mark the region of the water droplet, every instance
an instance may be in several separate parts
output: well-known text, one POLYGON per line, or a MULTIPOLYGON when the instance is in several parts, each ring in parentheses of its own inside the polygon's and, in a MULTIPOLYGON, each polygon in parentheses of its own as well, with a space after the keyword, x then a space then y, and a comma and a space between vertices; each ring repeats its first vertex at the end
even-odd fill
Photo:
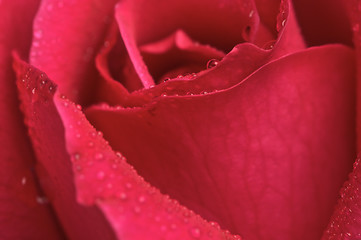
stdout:
POLYGON ((132 184, 131 183, 127 183, 125 184, 126 188, 131 189, 132 188, 132 184))
POLYGON ((200 229, 198 228, 192 228, 190 231, 191 236, 195 238, 200 238, 201 234, 200 229))
POLYGON ((40 204, 44 204, 48 203, 48 199, 44 196, 37 196, 36 199, 37 203, 40 204))
POLYGON ((176 230, 177 226, 177 225, 173 223, 173 224, 170 225, 170 227, 172 230, 176 230))
POLYGON ((94 142, 89 142, 88 145, 90 147, 94 147, 94 142))
POLYGON ((35 94, 36 92, 36 88, 33 88, 32 90, 32 94, 35 94))
POLYGON ((76 138, 80 138, 81 136, 80 132, 79 134, 78 132, 75 136, 76 138))
POLYGON ((76 107, 79 111, 80 110, 82 109, 81 105, 77 104, 76 107))
POLYGON ((180 75, 177 76, 177 78, 181 78, 184 77, 184 76, 180 74, 180 75))
POLYGON ((75 153, 74 156, 74 160, 79 160, 80 158, 80 154, 79 153, 75 153))
POLYGON ((164 78, 163 81, 164 82, 168 81, 172 78, 166 77, 168 78, 164 78))
POLYGON ((52 11, 53 9, 53 5, 52 4, 48 4, 46 8, 48 11, 52 11))
POLYGON ((65 102, 63 103, 64 107, 68 107, 69 105, 69 103, 67 102, 65 102))
POLYGON ((102 137, 103 135, 104 134, 100 131, 97 132, 98 136, 102 137))
POLYGON ((119 198, 124 201, 125 199, 126 201, 127 197, 126 193, 123 192, 119 194, 119 198))
POLYGON ((23 177, 21 180, 21 184, 24 185, 25 185, 27 181, 26 177, 23 177))
POLYGON ((159 216, 157 216, 154 218, 155 222, 160 222, 161 221, 161 217, 159 216))
POLYGON ((103 180, 105 176, 105 173, 103 171, 99 171, 97 174, 97 178, 100 180, 103 180))
POLYGON ((40 28, 38 31, 37 29, 34 33, 34 37, 39 39, 42 38, 43 34, 43 32, 40 28))
POLYGON ((286 19, 285 19, 281 22, 281 26, 284 27, 286 23, 286 19))
POLYGON ((208 61, 207 64, 207 69, 209 69, 217 66, 219 62, 220 61, 216 59, 212 59, 208 61))
POLYGON ((144 203, 146 200, 147 199, 143 196, 140 196, 138 199, 139 203, 144 203))
POLYGON ((102 153, 99 153, 95 154, 95 159, 98 160, 98 161, 103 159, 103 154, 102 153))
POLYGON ((40 45, 41 44, 37 41, 33 41, 32 45, 35 47, 39 47, 40 45))
POLYGON ((251 10, 249 14, 249 18, 252 18, 253 14, 254 14, 254 10, 251 10))
POLYGON ((353 25, 352 29, 354 32, 358 32, 360 27, 360 25, 358 24, 354 24, 356 25, 353 25))
POLYGON ((134 208, 134 212, 138 214, 141 212, 141 211, 140 207, 136 206, 134 208))

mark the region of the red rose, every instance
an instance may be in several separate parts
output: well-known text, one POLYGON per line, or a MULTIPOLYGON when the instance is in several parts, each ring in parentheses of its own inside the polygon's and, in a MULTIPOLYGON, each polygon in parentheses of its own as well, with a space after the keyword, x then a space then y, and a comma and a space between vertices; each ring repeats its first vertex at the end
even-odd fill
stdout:
POLYGON ((206 239, 361 239, 361 170, 355 158, 360 148, 357 104, 360 98, 355 89, 357 76, 360 72, 360 46, 361 2, 354 0, 347 3, 340 1, 245 1, 168 1, 124 0, 120 1, 50 0, 2 0, 0 4, 1 23, 0 54, 2 100, 0 106, 3 114, 0 121, 1 145, 0 239, 206 239))

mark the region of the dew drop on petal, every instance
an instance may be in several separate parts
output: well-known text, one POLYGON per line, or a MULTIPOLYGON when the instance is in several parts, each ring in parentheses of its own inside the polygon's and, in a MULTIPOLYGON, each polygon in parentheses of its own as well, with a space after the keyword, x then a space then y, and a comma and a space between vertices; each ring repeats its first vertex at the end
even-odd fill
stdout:
POLYGON ((138 199, 139 203, 144 203, 146 200, 144 196, 140 196, 138 199))
POLYGON ((74 156, 74 160, 79 160, 80 158, 80 154, 79 153, 75 153, 74 156))
POLYGON ((23 177, 21 180, 21 184, 24 185, 25 185, 27 181, 26 177, 23 177))
POLYGON ((134 212, 137 214, 138 214, 142 211, 141 210, 139 206, 135 206, 134 208, 134 212))
POLYGON ((219 62, 217 59, 212 59, 208 61, 207 64, 207 69, 209 69, 217 66, 219 62))
POLYGON ((124 201, 125 199, 126 201, 127 197, 126 193, 123 192, 119 194, 119 198, 124 201))
POLYGON ((48 4, 46 8, 48 11, 52 11, 53 9, 53 5, 52 4, 48 4))
POLYGON ((165 232, 167 229, 168 228, 164 225, 161 225, 160 230, 163 232, 165 232))
POLYGON ((191 236, 194 238, 200 238, 201 234, 200 229, 198 228, 192 228, 190 231, 191 236))
POLYGON ((40 28, 38 31, 37 29, 34 33, 34 37, 39 39, 42 38, 43 34, 43 32, 40 28))
POLYGON ((176 230, 177 226, 176 224, 171 224, 170 227, 171 230, 176 230))
POLYGON ((103 171, 99 171, 97 174, 97 178, 100 180, 103 180, 105 176, 105 173, 103 171))
POLYGON ((103 154, 102 153, 99 153, 95 154, 95 159, 98 160, 98 161, 103 159, 103 154))
POLYGON ((37 196, 36 199, 37 203, 40 204, 44 204, 48 203, 48 199, 44 196, 37 196))

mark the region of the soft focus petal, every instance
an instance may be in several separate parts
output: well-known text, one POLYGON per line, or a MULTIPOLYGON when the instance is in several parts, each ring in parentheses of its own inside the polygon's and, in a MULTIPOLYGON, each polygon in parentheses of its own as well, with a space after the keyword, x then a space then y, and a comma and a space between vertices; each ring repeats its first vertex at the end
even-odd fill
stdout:
POLYGON ((352 34, 347 12, 344 4, 351 1, 335 0, 292 0, 294 4, 298 20, 304 36, 307 43, 312 46, 330 43, 342 43, 352 46, 352 34))
POLYGON ((361 13, 360 15, 361 7, 361 0, 353 0, 347 2, 347 7, 349 14, 350 20, 352 24, 353 36, 353 40, 355 48, 356 54, 357 77, 357 105, 357 147, 358 152, 361 152, 361 93, 361 38, 361 13))
POLYGON ((35 68, 15 58, 14 67, 17 73, 17 82, 22 108, 29 131, 30 137, 40 166, 37 170, 37 174, 41 177, 41 183, 50 203, 52 204, 62 226, 67 236, 71 239, 115 239, 113 231, 104 217, 97 207, 86 207, 79 204, 76 200, 74 182, 74 178, 70 158, 65 148, 64 127, 53 102, 53 96, 56 87, 45 75, 35 68))
POLYGON ((109 0, 105 1, 97 0, 93 1, 81 0, 61 0, 57 1, 49 0, 44 0, 36 17, 34 25, 34 39, 32 46, 30 60, 31 64, 45 71, 58 85, 61 91, 72 99, 79 102, 86 103, 91 97, 96 85, 95 84, 97 74, 95 68, 93 59, 99 48, 103 42, 106 31, 113 16, 113 8, 117 0, 109 0))
POLYGON ((35 0, 24 1, 14 0, 5 0, 0 2, 0 14, 1 18, 0 25, 0 87, 1 91, 0 98, 0 110, 1 114, 0 121, 0 239, 8 240, 27 239, 63 239, 62 231, 59 228, 56 218, 52 213, 51 206, 47 204, 38 186, 37 180, 34 174, 35 161, 31 146, 26 134, 22 116, 19 109, 20 104, 17 98, 15 80, 15 76, 12 70, 11 50, 15 48, 25 55, 29 49, 31 40, 32 21, 38 6, 39 2, 35 0))
POLYGON ((127 108, 108 108, 103 106, 93 107, 87 110, 87 116, 97 129, 101 130, 114 149, 121 152, 143 177, 152 184, 209 220, 216 221, 231 232, 239 234, 247 239, 319 239, 330 216, 337 197, 337 192, 346 178, 355 156, 354 139, 355 114, 354 109, 354 55, 350 49, 336 44, 312 49, 283 57, 262 67, 243 82, 229 89, 199 96, 162 96, 154 99, 143 107, 127 108))

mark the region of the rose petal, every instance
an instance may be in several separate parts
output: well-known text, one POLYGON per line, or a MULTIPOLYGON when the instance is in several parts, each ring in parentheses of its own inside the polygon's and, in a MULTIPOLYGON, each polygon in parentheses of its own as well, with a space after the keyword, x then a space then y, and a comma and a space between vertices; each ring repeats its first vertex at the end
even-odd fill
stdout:
POLYGON ((361 51, 361 17, 360 13, 361 9, 361 1, 359 0, 352 0, 354 1, 350 1, 346 2, 346 6, 349 12, 349 15, 351 23, 352 23, 353 39, 355 47, 356 55, 357 77, 357 107, 358 105, 357 114, 357 149, 359 153, 361 150, 361 111, 360 107, 361 101, 361 87, 361 51))
POLYGON ((38 187, 38 183, 33 171, 36 165, 35 160, 19 108, 19 103, 16 92, 15 77, 11 65, 11 50, 15 48, 25 55, 30 47, 31 35, 31 23, 37 9, 39 2, 35 0, 23 1, 13 0, 15 1, 1 1, 0 6, 0 13, 1 17, 0 26, 1 35, 0 40, 0 87, 1 91, 0 100, 0 110, 1 114, 0 121, 0 154, 0 239, 63 239, 64 237, 55 217, 52 212, 51 206, 46 203, 41 191, 38 187))
POLYGON ((360 191, 361 187, 361 172, 360 159, 358 158, 354 164, 353 172, 349 175, 349 179, 344 185, 341 191, 341 198, 338 202, 337 206, 332 217, 323 237, 322 240, 339 240, 344 239, 361 240, 361 209, 360 205, 361 193, 360 191))
POLYGON ((193 39, 203 44, 208 44, 215 48, 228 52, 237 44, 249 39, 252 43, 255 34, 259 28, 259 18, 255 4, 251 1, 234 1, 230 2, 222 1, 166 1, 156 4, 146 1, 138 0, 140 1, 122 1, 117 5, 116 16, 122 37, 131 59, 138 74, 142 81, 145 88, 148 88, 154 85, 154 81, 150 75, 139 51, 138 46, 160 40, 176 31, 177 29, 181 29, 193 39), (193 9, 202 9, 202 11, 196 11, 193 9), (249 17, 251 11, 253 16, 249 17))
POLYGON ((39 159, 43 164, 48 176, 48 180, 51 185, 45 189, 52 199, 56 211, 69 237, 73 239, 114 239, 113 232, 108 224, 110 223, 119 239, 159 239, 163 237, 167 239, 208 239, 214 236, 218 239, 240 239, 239 237, 220 230, 216 223, 209 223, 169 198, 147 183, 126 163, 121 161, 121 157, 111 150, 103 138, 95 130, 85 118, 78 104, 77 106, 59 94, 54 96, 56 86, 43 73, 18 59, 15 59, 15 66, 18 72, 18 79, 25 78, 25 82, 17 80, 25 113, 33 142, 38 153, 42 153, 39 159), (64 148, 64 126, 66 130, 66 144, 72 157, 73 164, 69 161, 67 153, 64 148), (75 202, 74 190, 77 192, 77 199, 79 203, 88 207, 83 207, 75 202), (97 210, 99 206, 109 221, 107 221, 97 210), (73 168, 76 186, 74 189, 71 168, 73 168))
POLYGON ((218 63, 214 68, 197 73, 195 77, 191 76, 190 78, 186 76, 182 78, 173 79, 172 81, 168 81, 149 89, 145 89, 134 92, 130 94, 124 93, 118 85, 117 87, 118 82, 112 81, 107 73, 103 74, 104 80, 102 83, 103 88, 98 91, 99 97, 98 101, 102 100, 112 105, 127 107, 132 107, 143 106, 153 99, 162 96, 173 96, 198 95, 206 93, 213 92, 229 88, 240 82, 246 77, 267 62, 273 56, 273 52, 263 50, 253 45, 254 44, 245 43, 237 46, 218 63))
POLYGON ((35 153, 41 167, 37 172, 41 177, 41 183, 44 190, 57 215, 66 234, 71 239, 115 239, 113 231, 99 209, 95 207, 85 207, 77 203, 75 195, 74 180, 70 159, 65 147, 64 131, 64 127, 59 115, 53 102, 53 96, 56 86, 49 80, 45 74, 15 57, 14 62, 14 67, 17 73, 17 83, 23 111, 29 131, 35 153))
POLYGON ((320 45, 330 43, 342 43, 351 46, 352 44, 352 34, 347 12, 344 4, 351 1, 329 0, 293 0, 296 12, 297 18, 302 29, 302 32, 308 45, 314 46, 315 45, 320 45))
MULTIPOLYGON (((353 172, 349 176, 349 180, 346 182, 341 190, 341 197, 338 202, 328 226, 326 229, 322 239, 325 240, 335 240, 348 239, 357 240, 361 239, 361 210, 360 206, 361 202, 361 195, 360 190, 361 186, 360 175, 361 177, 360 159, 358 158, 354 164, 353 172)), ((361 113, 360 108, 361 98, 360 91, 361 67, 360 63, 361 59, 361 33, 360 29, 361 19, 360 13, 361 7, 361 1, 356 0, 346 2, 351 23, 354 36, 354 41, 356 52, 357 80, 357 122, 356 120, 357 128, 357 150, 360 151, 361 147, 361 140, 360 142, 361 134, 360 119, 361 113)))
POLYGON ((221 51, 215 49, 208 45, 203 45, 190 38, 186 33, 181 30, 178 30, 174 33, 162 40, 148 44, 143 45, 139 47, 141 53, 144 61, 150 73, 157 83, 164 81, 165 78, 175 78, 178 76, 194 75, 195 73, 206 69, 207 63, 210 59, 222 59, 225 54, 221 51))
POLYGON ((79 108, 69 101, 58 96, 55 99, 57 108, 64 122, 64 126, 68 126, 66 131, 67 149, 72 156, 73 168, 75 173, 78 201, 87 205, 96 205, 101 208, 116 232, 119 239, 131 240, 152 239, 238 239, 241 238, 220 230, 216 223, 209 223, 175 201, 164 195, 144 181, 119 153, 115 153, 103 138, 101 133, 96 131, 87 120, 79 108), (77 126, 75 130, 69 126, 77 126))
POLYGON ((93 107, 86 111, 87 116, 97 129, 101 130, 114 149, 121 152, 142 176, 150 183, 207 219, 219 222, 224 227, 249 239, 316 239, 320 238, 330 216, 337 197, 337 193, 351 167, 355 152, 354 143, 354 62, 352 50, 338 45, 330 45, 289 55, 267 64, 254 73, 243 82, 229 89, 199 96, 165 97, 156 98, 144 107, 128 108, 107 108, 103 106, 93 107))
POLYGON ((57 1, 49 0, 43 0, 34 24, 34 39, 32 46, 30 62, 35 66, 43 70, 58 84, 61 91, 72 99, 82 103, 86 103, 92 95, 95 88, 96 71, 92 60, 103 42, 106 31, 110 21, 113 16, 113 8, 117 0, 102 1, 98 0, 93 1, 81 0, 67 1, 61 0, 57 1))

